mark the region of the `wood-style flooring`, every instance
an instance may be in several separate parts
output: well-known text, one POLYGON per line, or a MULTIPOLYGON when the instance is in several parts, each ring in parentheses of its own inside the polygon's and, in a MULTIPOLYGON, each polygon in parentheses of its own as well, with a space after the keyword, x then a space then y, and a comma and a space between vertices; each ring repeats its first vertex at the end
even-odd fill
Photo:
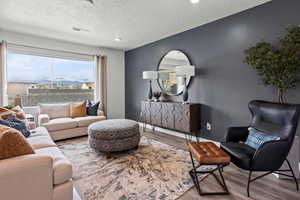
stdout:
MULTIPOLYGON (((229 195, 215 196, 199 196, 194 186, 177 200, 194 200, 198 199, 205 200, 212 200, 210 199, 219 200, 242 200, 246 199, 267 200, 300 200, 300 191, 297 192, 295 183, 291 180, 283 179, 278 179, 273 175, 269 175, 252 183, 251 182, 250 191, 251 198, 248 198, 246 192, 248 173, 247 171, 241 170, 232 164, 225 168, 223 173, 228 187, 231 194, 229 195)), ((163 133, 146 131, 142 134, 148 137, 159 141, 182 149, 186 149, 186 144, 184 139, 163 133)), ((211 176, 202 181, 200 186, 203 191, 207 191, 209 192, 219 190, 220 192, 221 188, 217 183, 215 179, 211 176)), ((253 177, 262 174, 260 173, 253 173, 253 177)))

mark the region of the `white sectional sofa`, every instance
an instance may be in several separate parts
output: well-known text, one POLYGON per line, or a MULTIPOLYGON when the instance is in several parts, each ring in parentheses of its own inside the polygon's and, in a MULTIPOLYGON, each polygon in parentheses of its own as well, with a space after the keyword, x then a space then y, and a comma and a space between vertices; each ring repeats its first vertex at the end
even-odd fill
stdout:
POLYGON ((54 141, 69 138, 80 136, 87 135, 87 127, 92 123, 106 119, 101 109, 98 109, 98 116, 89 116, 73 118, 70 117, 70 104, 40 104, 39 106, 38 125, 44 127, 48 130, 51 137, 54 141))
POLYGON ((35 150, 35 154, 20 156, 2 160, 0 160, 0 200, 20 200, 24 199, 29 200, 73 200, 72 167, 72 166, 68 159, 61 152, 51 138, 46 128, 38 126, 27 140, 35 150))

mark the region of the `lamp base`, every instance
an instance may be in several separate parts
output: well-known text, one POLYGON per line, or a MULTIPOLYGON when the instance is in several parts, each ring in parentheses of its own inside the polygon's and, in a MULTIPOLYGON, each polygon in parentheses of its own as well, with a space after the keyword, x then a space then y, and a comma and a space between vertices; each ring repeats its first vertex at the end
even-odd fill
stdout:
POLYGON ((184 86, 183 93, 183 97, 182 95, 183 99, 183 104, 187 104, 186 103, 188 100, 189 95, 188 94, 188 90, 186 84, 184 86))
POLYGON ((151 101, 153 97, 152 86, 152 82, 150 79, 149 84, 149 89, 148 96, 148 100, 151 101))

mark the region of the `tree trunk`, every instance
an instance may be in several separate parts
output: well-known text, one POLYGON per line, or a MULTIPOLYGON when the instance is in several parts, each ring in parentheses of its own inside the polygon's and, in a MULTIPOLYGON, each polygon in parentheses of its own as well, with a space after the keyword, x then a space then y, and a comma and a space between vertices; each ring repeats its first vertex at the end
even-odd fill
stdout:
POLYGON ((278 88, 278 97, 277 95, 278 101, 279 103, 283 103, 284 100, 283 99, 284 90, 282 88, 278 88))

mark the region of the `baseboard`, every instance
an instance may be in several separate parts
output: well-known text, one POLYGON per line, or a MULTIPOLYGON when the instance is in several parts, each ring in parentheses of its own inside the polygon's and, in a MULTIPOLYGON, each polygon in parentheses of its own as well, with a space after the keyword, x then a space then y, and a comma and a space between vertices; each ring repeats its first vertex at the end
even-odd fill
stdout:
MULTIPOLYGON (((163 133, 185 139, 185 137, 184 133, 176 131, 170 130, 171 129, 166 129, 158 127, 154 127, 155 129, 155 131, 161 132, 163 133)), ((215 141, 199 137, 198 140, 202 142, 212 142, 216 144, 218 146, 220 146, 220 142, 215 141)), ((153 126, 148 124, 146 124, 146 128, 151 130, 153 126)), ((145 125, 141 122, 139 122, 140 127, 142 127, 145 125)), ((195 141, 196 141, 196 137, 194 136, 192 136, 192 140, 195 141)))

